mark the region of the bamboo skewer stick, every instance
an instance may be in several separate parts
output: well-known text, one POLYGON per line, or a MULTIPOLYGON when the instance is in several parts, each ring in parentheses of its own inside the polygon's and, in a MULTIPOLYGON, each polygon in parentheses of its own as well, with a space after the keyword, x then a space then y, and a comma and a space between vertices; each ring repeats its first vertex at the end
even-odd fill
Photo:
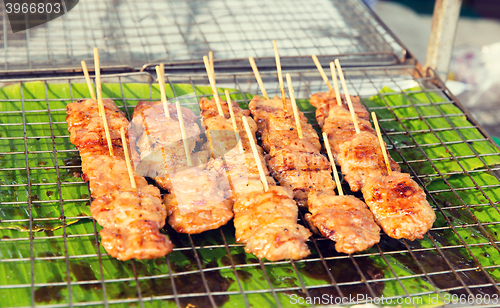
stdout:
POLYGON ((204 63, 212 90, 213 95, 217 106, 218 112, 220 116, 224 117, 224 115, 223 111, 221 107, 220 99, 218 94, 218 90, 217 90, 215 81, 214 76, 212 73, 212 69, 208 60, 207 56, 203 56, 204 63))
POLYGON ((272 40, 273 44, 277 69, 280 88, 283 107, 285 114, 287 113, 287 108, 283 78, 282 71, 281 67, 280 58, 277 46, 276 40, 272 40))
POLYGON ((383 140, 380 129, 376 114, 374 113, 376 112, 372 112, 371 114, 379 141, 382 152, 387 169, 388 173, 388 175, 391 175, 392 171, 390 165, 389 159, 387 153, 387 151, 385 147, 385 143, 383 140))
POLYGON ((157 66, 155 67, 158 78, 158 82, 160 90, 161 95, 161 99, 164 109, 165 116, 166 118, 170 118, 170 116, 167 101, 165 90, 164 81, 164 76, 162 73, 161 66, 157 66))
POLYGON ((342 100, 340 94, 339 86, 338 84, 337 75, 335 71, 334 63, 332 62, 330 62, 330 67, 332 76, 332 80, 334 85, 334 91, 336 96, 337 104, 340 106, 342 106, 342 100))
POLYGON ((333 91, 333 89, 326 74, 323 69, 316 55, 313 55, 311 56, 321 76, 328 87, 329 89, 329 91, 333 91))
POLYGON ((298 110, 295 98, 292 82, 291 77, 289 73, 287 73, 286 76, 287 81, 289 90, 289 95, 291 100, 293 112, 294 114, 295 122, 298 133, 299 139, 303 139, 303 134, 300 121, 298 110))
POLYGON ((227 100, 228 107, 233 128, 234 132, 235 132, 236 140, 239 146, 240 151, 241 151, 243 154, 244 150, 241 140, 236 122, 232 105, 232 103, 228 90, 225 90, 226 102, 227 100))
POLYGON ((131 163, 128 150, 127 141, 124 130, 123 125, 120 129, 121 138, 127 167, 132 188, 136 188, 135 177, 134 179, 134 174, 131 163))
POLYGON ((322 134, 329 159, 330 163, 331 164, 333 173, 337 188, 338 188, 339 195, 342 196, 344 195, 341 185, 339 176, 332 153, 327 134, 324 131, 322 134))
POLYGON ((179 101, 176 101, 176 105, 177 113, 181 131, 181 135, 183 140, 183 145, 184 147, 187 160, 187 165, 189 166, 193 166, 190 153, 188 146, 188 142, 185 130, 181 107, 179 101))
POLYGON ((267 101, 269 98, 267 92, 265 88, 262 80, 258 69, 256 65, 255 61, 253 57, 249 57, 249 61, 251 65, 253 71, 258 84, 263 96, 267 101))
POLYGON ((212 69, 212 75, 214 76, 214 80, 215 78, 214 61, 213 52, 211 51, 209 51, 209 60, 210 66, 212 69))
POLYGON ((354 125, 356 133, 357 134, 361 133, 360 132, 359 126, 356 114, 355 114, 351 99, 348 90, 342 70, 338 59, 335 59, 335 63, 341 82, 348 105, 354 125))
POLYGON ((109 152, 111 156, 114 156, 112 144, 108 125, 104 107, 102 96, 101 81, 98 48, 94 48, 94 60, 95 64, 96 84, 97 97, 99 109, 99 114, 102 118, 106 136, 109 152))
POLYGON ((245 116, 243 116, 242 119, 245 128, 253 153, 262 183, 264 187, 264 189, 266 192, 269 188, 267 181, 262 164, 260 157, 257 150, 255 141, 252 133, 247 120, 245 116))
POLYGON ((81 63, 81 64, 85 78, 87 84, 91 97, 91 99, 95 100, 96 98, 95 92, 91 81, 90 78, 86 64, 86 62, 82 60, 81 63))

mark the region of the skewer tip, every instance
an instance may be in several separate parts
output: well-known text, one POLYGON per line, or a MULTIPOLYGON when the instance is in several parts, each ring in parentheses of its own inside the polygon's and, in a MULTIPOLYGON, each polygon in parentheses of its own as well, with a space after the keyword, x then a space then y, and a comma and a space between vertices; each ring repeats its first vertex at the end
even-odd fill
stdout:
POLYGON ((388 173, 388 175, 391 175, 392 171, 389 160, 386 148, 385 147, 385 142, 384 142, 382 137, 380 128, 377 117, 375 113, 376 112, 371 112, 372 117, 374 124, 381 149, 384 159, 388 173))
POLYGON ((340 180, 336 166, 331 149, 329 142, 328 136, 324 131, 322 134, 325 146, 332 169, 332 170, 337 188, 340 196, 344 195, 341 185, 340 180))
POLYGON ((249 141, 259 173, 259 176, 266 192, 269 188, 260 157, 258 153, 255 141, 247 120, 245 116, 243 116, 242 119, 243 124, 248 137, 249 141))

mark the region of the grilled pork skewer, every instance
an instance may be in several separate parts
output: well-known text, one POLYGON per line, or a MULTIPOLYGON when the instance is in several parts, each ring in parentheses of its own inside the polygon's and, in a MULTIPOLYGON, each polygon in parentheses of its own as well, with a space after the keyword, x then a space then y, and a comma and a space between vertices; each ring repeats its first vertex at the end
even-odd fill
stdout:
POLYGON ((393 238, 397 239, 404 238, 409 240, 422 239, 424 235, 432 226, 436 218, 434 211, 426 199, 426 195, 420 186, 416 182, 412 180, 409 174, 397 172, 392 172, 391 175, 376 178, 370 177, 362 190, 365 201, 374 215, 376 221, 382 228, 386 234, 393 238))
MULTIPOLYGON (((426 200, 426 196, 421 187, 412 180, 410 176, 399 172, 400 168, 389 155, 382 139, 375 114, 372 113, 377 135, 373 131, 372 126, 362 129, 370 123, 359 117, 365 117, 367 112, 360 103, 355 108, 351 101, 350 111, 345 109, 344 105, 339 103, 340 95, 331 91, 327 94, 314 94, 310 101, 317 107, 316 115, 324 133, 328 136, 329 140, 333 139, 338 144, 334 148, 343 172, 353 191, 361 190, 367 204, 374 215, 376 221, 388 235, 394 238, 403 238, 411 240, 422 237, 431 227, 436 218, 434 211, 426 200), (353 133, 352 126, 358 126, 358 131, 353 133), (351 121, 346 117, 349 111, 351 115, 351 121), (344 123, 349 125, 338 125, 338 123, 344 123)), ((352 97, 348 94, 340 65, 336 59, 337 69, 339 73, 348 103, 352 97)), ((336 76, 331 63, 333 79, 336 85, 336 76)))
POLYGON ((136 169, 146 175, 154 178, 161 187, 169 190, 170 194, 165 195, 164 199, 166 204, 169 216, 168 222, 177 232, 194 234, 217 228, 227 223, 233 216, 231 209, 232 203, 227 197, 224 186, 228 186, 220 169, 216 166, 221 164, 220 160, 209 160, 209 151, 202 151, 195 153, 191 153, 195 149, 197 141, 201 141, 199 126, 195 123, 196 117, 188 108, 181 108, 187 140, 187 145, 193 165, 189 167, 180 127, 178 113, 174 105, 168 104, 170 118, 165 117, 164 104, 160 102, 139 102, 133 113, 132 125, 136 147, 134 159, 138 163, 136 169))
POLYGON ((82 100, 67 105, 67 114, 68 130, 71 135, 71 141, 78 149, 82 158, 82 168, 84 180, 89 182, 92 196, 94 200, 91 204, 91 214, 103 228, 100 232, 102 245, 111 256, 121 260, 135 259, 149 259, 164 256, 174 248, 168 238, 158 231, 164 226, 166 217, 166 210, 161 201, 159 190, 155 187, 147 184, 146 179, 134 173, 136 188, 132 188, 124 155, 120 133, 120 128, 128 129, 128 122, 123 114, 116 106, 112 100, 104 99, 103 103, 108 125, 114 156, 109 154, 102 116, 99 115, 97 100, 82 100))
MULTIPOLYGON (((187 159, 183 145, 183 140, 179 124, 178 117, 175 105, 167 104, 169 117, 165 117, 164 105, 161 101, 155 102, 140 101, 135 108, 132 116, 130 137, 132 146, 133 160, 136 165, 136 171, 141 175, 153 178, 159 186, 165 189, 171 190, 172 186, 170 181, 169 174, 174 174, 180 169, 187 168, 187 159)), ((186 108, 182 108, 189 153, 195 150, 197 142, 201 141, 200 135, 201 133, 199 126, 196 122, 197 118, 193 112, 186 108)), ((194 165, 199 165, 207 162, 209 154, 207 151, 201 151, 191 155, 194 165)))
POLYGON ((246 243, 245 251, 253 253, 260 258, 266 258, 272 261, 287 259, 301 259, 310 254, 306 241, 311 235, 310 231, 297 223, 298 215, 298 208, 292 197, 292 192, 284 187, 272 186, 268 189, 266 184, 267 180, 264 175, 262 161, 255 144, 254 138, 245 117, 243 118, 245 129, 252 147, 255 162, 260 170, 260 176, 264 191, 249 193, 239 198, 234 206, 235 216, 234 224, 236 229, 236 237, 238 242, 246 243))
MULTIPOLYGON (((307 200, 307 206, 312 214, 306 214, 306 218, 310 224, 319 230, 322 235, 336 242, 336 250, 340 252, 351 253, 364 250, 379 242, 380 236, 380 229, 375 223, 372 215, 365 204, 355 198, 343 196, 335 196, 334 190, 335 186, 330 173, 330 164, 320 153, 319 137, 313 129, 302 112, 299 112, 296 106, 291 76, 287 73, 287 78, 291 100, 284 99, 280 105, 277 96, 273 99, 263 99, 255 96, 250 103, 250 110, 258 122, 263 137, 262 139, 263 145, 269 149, 271 158, 268 162, 273 174, 282 184, 289 185, 295 189, 294 198, 301 200, 307 200), (314 144, 307 142, 307 138, 314 140, 314 144), (295 171, 294 177, 287 177, 290 173, 295 171), (281 140, 281 142, 273 142, 270 140, 281 140), (286 104, 292 105, 285 109, 286 104), (293 110, 293 116, 288 110, 293 110), (266 131, 267 138, 263 136, 266 131), (279 128, 285 126, 285 130, 279 128), (282 138, 284 134, 287 138, 282 138)), ((250 60, 258 81, 260 77, 256 65, 250 60)), ((259 84, 263 93, 267 93, 260 82, 259 84)), ((337 186, 342 195, 342 190, 338 181, 337 186)))
POLYGON ((309 211, 313 214, 306 214, 306 218, 310 224, 316 226, 322 235, 335 241, 335 247, 338 252, 351 253, 358 251, 362 251, 369 248, 380 241, 380 229, 375 222, 372 214, 365 203, 358 199, 352 196, 345 196, 340 181, 333 159, 331 148, 325 133, 323 133, 323 137, 328 156, 331 163, 335 180, 339 194, 339 196, 323 193, 311 192, 308 199, 309 211))
MULTIPOLYGON (((274 261, 289 259, 300 259, 310 254, 306 241, 311 235, 309 231, 301 225, 297 224, 298 214, 298 208, 292 197, 291 193, 287 188, 273 186, 274 182, 272 178, 266 177, 269 173, 264 163, 263 150, 254 144, 256 155, 250 151, 257 126, 251 118, 246 118, 248 129, 245 129, 243 117, 250 113, 246 110, 241 109, 237 104, 231 103, 234 118, 232 118, 228 103, 221 100, 219 105, 224 115, 219 114, 215 99, 209 100, 202 98, 199 103, 204 124, 211 142, 212 152, 217 155, 224 157, 225 168, 231 184, 232 195, 235 203, 233 208, 237 242, 246 243, 245 252, 254 254, 258 257, 274 261), (241 148, 237 146, 236 132, 240 132, 241 148), (257 164, 261 165, 263 173, 264 181, 259 173, 257 164), (268 182, 271 186, 267 191, 263 181, 268 182), (234 126, 230 121, 234 120, 234 126)), ((230 96, 226 92, 226 97, 230 96)))
MULTIPOLYGON (((318 228, 322 235, 336 242, 335 248, 338 252, 351 253, 368 249, 380 241, 380 228, 375 224, 373 216, 364 203, 354 197, 346 196, 336 196, 333 190, 334 184, 327 188, 321 187, 321 183, 333 183, 330 171, 331 166, 323 155, 310 143, 303 139, 299 139, 297 133, 289 144, 279 151, 274 146, 272 158, 268 160, 269 168, 274 171, 273 175, 281 182, 286 181, 291 187, 305 187, 300 191, 295 190, 294 198, 302 200, 312 214, 308 216, 310 224, 318 228), (287 175, 286 169, 291 169, 290 165, 299 167, 296 176, 285 179, 279 177, 283 174, 287 175), (306 166, 315 168, 324 172, 311 172, 306 166), (300 161, 295 158, 305 156, 306 160, 300 161), (315 186, 310 185, 311 181, 315 186)), ((265 101, 259 97, 254 97, 249 105, 253 113, 252 107, 257 107, 261 122, 265 123, 266 112, 261 111, 265 108, 259 108, 259 104, 265 105, 265 101)), ((268 129, 271 136, 279 134, 281 132, 268 129)), ((267 141, 262 138, 263 144, 267 141)), ((295 122, 291 127, 295 128, 295 122)))
POLYGON ((307 206, 307 195, 311 190, 333 192, 335 185, 331 177, 331 170, 328 161, 320 152, 319 137, 302 113, 299 114, 303 135, 303 139, 299 138, 291 106, 287 98, 286 102, 290 105, 286 114, 281 106, 281 100, 277 97, 267 100, 256 96, 250 101, 249 108, 258 125, 263 147, 269 154, 268 164, 275 178, 279 181, 281 185, 294 190, 294 196, 300 206, 307 206))

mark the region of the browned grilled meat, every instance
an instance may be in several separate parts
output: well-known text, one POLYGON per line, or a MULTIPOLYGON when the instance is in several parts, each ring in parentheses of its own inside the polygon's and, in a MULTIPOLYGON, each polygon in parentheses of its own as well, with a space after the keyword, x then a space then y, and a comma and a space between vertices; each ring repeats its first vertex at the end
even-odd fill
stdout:
POLYGON ((389 236, 397 239, 404 238, 409 240, 422 239, 424 234, 431 228, 436 218, 434 211, 427 201, 426 196, 422 189, 408 174, 393 171, 392 175, 383 177, 370 177, 362 189, 363 195, 367 204, 373 213, 376 221, 389 236))
MULTIPOLYGON (((70 133, 70 140, 77 148, 98 145, 107 145, 106 137, 102 117, 99 116, 98 105, 96 100, 87 99, 89 100, 81 100, 67 105, 67 115, 66 120, 68 124, 68 130, 70 133)), ((120 130, 122 126, 127 131, 129 122, 111 99, 103 99, 103 103, 105 111, 112 144, 121 146, 121 141, 120 130)))
POLYGON ((271 261, 287 259, 293 259, 295 260, 303 258, 310 254, 309 250, 306 243, 311 234, 306 228, 301 225, 297 224, 298 212, 297 206, 293 200, 291 191, 283 187, 271 186, 267 192, 261 191, 257 193, 248 194, 237 201, 234 206, 235 216, 234 223, 236 230, 236 241, 242 243, 246 243, 245 251, 254 254, 260 258, 265 258, 271 261))
MULTIPOLYGON (((329 110, 330 112, 324 120, 322 130, 327 133, 329 143, 331 147, 333 155, 335 159, 339 151, 339 145, 348 139, 353 137, 356 133, 354 125, 349 111, 342 106, 334 105, 329 110)), ((360 130, 375 135, 376 133, 368 120, 360 119, 358 121, 360 130)))
MULTIPOLYGON (((162 102, 150 102, 140 101, 134 110, 132 122, 131 139, 133 158, 137 171, 140 175, 153 178, 163 189, 171 189, 170 184, 170 176, 179 170, 187 167, 187 159, 183 143, 177 112, 175 106, 168 104, 170 118, 166 117, 164 111, 162 102)), ((191 110, 181 106, 183 116, 185 129, 188 142, 188 148, 191 153, 194 150, 197 142, 201 141, 200 134, 200 129, 196 122, 197 118, 191 110)), ((206 163, 208 159, 209 153, 201 151, 190 155, 194 165, 206 163)))
POLYGON ((331 193, 311 192, 308 201, 309 209, 312 214, 310 218, 314 226, 318 228, 322 235, 336 242, 335 247, 338 252, 349 253, 366 250, 380 241, 380 229, 375 222, 372 214, 365 203, 352 196, 336 196, 331 193))
POLYGON ((368 121, 368 114, 359 101, 358 97, 351 97, 354 104, 354 109, 358 117, 361 131, 359 134, 355 134, 354 127, 348 108, 344 105, 338 106, 333 92, 313 94, 310 102, 317 108, 316 117, 323 131, 327 133, 332 149, 352 191, 362 190, 364 198, 370 209, 373 213, 376 221, 388 235, 394 238, 404 238, 412 240, 422 237, 431 227, 435 219, 435 214, 425 198, 425 193, 408 175, 400 173, 400 166, 388 155, 390 164, 393 174, 389 177, 378 138, 368 121))
POLYGON ((215 229, 225 224, 233 217, 232 209, 232 202, 226 194, 229 188, 229 184, 223 170, 218 169, 213 166, 222 164, 220 160, 209 160, 207 151, 192 153, 196 146, 197 142, 201 141, 199 127, 196 123, 197 118, 192 111, 186 108, 182 108, 182 114, 184 121, 184 126, 188 140, 188 150, 193 162, 193 167, 188 165, 176 108, 172 104, 168 104, 170 118, 166 118, 162 102, 140 102, 135 109, 132 122, 136 138, 136 159, 138 159, 138 170, 149 176, 154 177, 156 182, 164 188, 169 190, 169 194, 164 197, 169 216, 168 222, 177 232, 193 234, 215 229))
MULTIPOLYGON (((387 170, 380 145, 377 136, 367 132, 361 132, 346 140, 338 146, 339 150, 337 157, 339 164, 347 182, 349 183, 351 190, 355 192, 360 190, 365 183, 368 177, 376 177, 387 176, 387 170)), ((399 165, 392 161, 391 165, 395 170, 399 171, 399 165)))
MULTIPOLYGON (((204 99, 200 101, 200 106, 209 138, 209 145, 213 154, 224 158, 224 169, 229 179, 232 193, 236 205, 233 209, 235 216, 235 223, 237 242, 246 243, 245 251, 249 253, 253 253, 260 258, 266 258, 273 261, 287 259, 299 259, 311 254, 305 242, 310 235, 309 231, 302 226, 297 224, 298 207, 290 196, 290 192, 283 188, 271 187, 266 193, 260 178, 255 158, 250 149, 249 140, 242 122, 242 117, 248 113, 237 106, 233 105, 235 119, 243 147, 243 151, 237 146, 232 124, 230 120, 218 115, 214 100, 209 101, 204 99)), ((263 166, 265 174, 269 173, 264 163, 263 152, 258 146, 259 158, 263 166)), ((248 119, 252 134, 254 135, 257 127, 253 119, 248 119)), ((275 184, 272 178, 266 177, 269 185, 275 184)), ((229 117, 227 110, 227 103, 224 102, 225 116, 229 117)), ((215 169, 223 170, 218 164, 215 169)))
POLYGON ((207 164, 198 166, 175 173, 172 179, 172 183, 173 189, 170 194, 165 195, 165 201, 169 215, 169 223, 177 232, 184 233, 195 234, 214 229, 226 224, 233 217, 232 206, 232 201, 226 193, 229 187, 226 179, 226 184, 220 183, 225 180, 225 176, 220 168, 212 166, 215 164, 222 164, 221 160, 212 160, 207 164))
POLYGON ((173 246, 167 237, 158 231, 165 225, 166 209, 161 202, 160 193, 156 187, 147 184, 144 178, 134 173, 136 188, 131 187, 128 171, 121 146, 120 127, 128 128, 128 121, 111 100, 105 100, 106 114, 114 147, 114 156, 110 156, 105 137, 102 119, 98 114, 97 100, 82 100, 67 105, 67 115, 68 129, 71 135, 71 141, 77 146, 82 158, 82 164, 83 178, 89 182, 93 200, 91 204, 91 214, 104 229, 101 230, 101 244, 111 256, 122 260, 135 259, 149 259, 164 256, 172 250, 173 246))
MULTIPOLYGON (((325 119, 331 112, 332 107, 339 106, 337 101, 335 91, 330 91, 326 92, 317 93, 313 94, 310 98, 310 104, 317 108, 316 115, 318 124, 322 127, 325 119)), ((370 121, 370 116, 368 112, 361 103, 359 96, 350 96, 353 107, 356 114, 358 118, 363 120, 370 121)), ((344 94, 340 94, 342 102, 341 107, 348 111, 348 106, 347 101, 344 94)))
MULTIPOLYGON (((204 121, 208 119, 219 115, 217 106, 214 98, 209 100, 204 97, 199 100, 199 106, 201 110, 201 115, 204 121)), ((241 123, 241 116, 250 116, 250 111, 245 109, 240 108, 240 107, 236 102, 232 101, 233 112, 234 112, 237 122, 241 123)), ((230 119, 230 114, 227 102, 223 100, 220 100, 221 106, 222 111, 223 109, 224 116, 226 119, 230 119)), ((243 128, 242 124, 240 128, 243 128)))
POLYGON ((280 100, 276 97, 272 100, 264 100, 255 96, 250 103, 251 114, 256 118, 262 136, 261 140, 265 149, 269 151, 270 157, 268 163, 274 177, 279 181, 282 186, 292 189, 299 205, 307 206, 312 214, 307 214, 311 225, 319 229, 324 236, 336 242, 337 251, 348 253, 365 250, 379 241, 379 228, 375 223, 371 213, 363 202, 353 197, 337 197, 334 192, 335 184, 331 175, 331 167, 326 157, 320 154, 321 147, 318 136, 309 124, 304 125, 307 121, 304 115, 300 113, 302 127, 306 127, 306 132, 303 139, 299 139, 297 132, 293 115, 284 112, 280 100))
MULTIPOLYGON (((286 100, 288 105, 286 114, 283 110, 282 101, 277 95, 272 99, 266 100, 256 95, 249 103, 249 108, 255 121, 257 122, 258 130, 261 135, 262 145, 265 151, 269 153, 274 149, 280 149, 288 145, 298 138, 298 134, 295 123, 295 118, 293 114, 292 107, 289 99, 286 100)), ((321 149, 321 145, 319 141, 319 137, 312 125, 307 122, 307 119, 302 112, 299 112, 299 118, 303 134, 303 138, 311 143, 319 152, 321 149)))
POLYGON ((280 150, 274 150, 270 156, 268 163, 274 177, 279 181, 281 185, 290 189, 294 192, 294 197, 300 206, 307 206, 307 199, 308 195, 311 190, 334 193, 335 185, 331 175, 331 167, 326 157, 318 153, 314 146, 305 139, 297 139, 293 142, 280 150))
MULTIPOLYGON (((237 147, 237 140, 236 135, 233 129, 233 126, 230 120, 218 115, 204 119, 204 125, 211 150, 214 157, 221 157, 230 150, 237 147)), ((235 114, 237 128, 238 128, 239 135, 242 145, 245 150, 251 150, 248 137, 243 126, 242 120, 235 114)), ((248 118, 249 127, 254 135, 257 130, 257 124, 250 118, 248 118)))

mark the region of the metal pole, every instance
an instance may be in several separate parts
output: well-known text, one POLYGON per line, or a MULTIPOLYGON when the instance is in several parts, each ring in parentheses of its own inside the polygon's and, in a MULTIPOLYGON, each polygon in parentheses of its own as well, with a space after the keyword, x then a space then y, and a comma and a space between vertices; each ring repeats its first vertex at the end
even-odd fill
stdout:
POLYGON ((435 4, 432 23, 432 27, 428 45, 426 59, 424 68, 432 68, 444 82, 447 76, 458 22, 462 0, 437 0, 435 4))

